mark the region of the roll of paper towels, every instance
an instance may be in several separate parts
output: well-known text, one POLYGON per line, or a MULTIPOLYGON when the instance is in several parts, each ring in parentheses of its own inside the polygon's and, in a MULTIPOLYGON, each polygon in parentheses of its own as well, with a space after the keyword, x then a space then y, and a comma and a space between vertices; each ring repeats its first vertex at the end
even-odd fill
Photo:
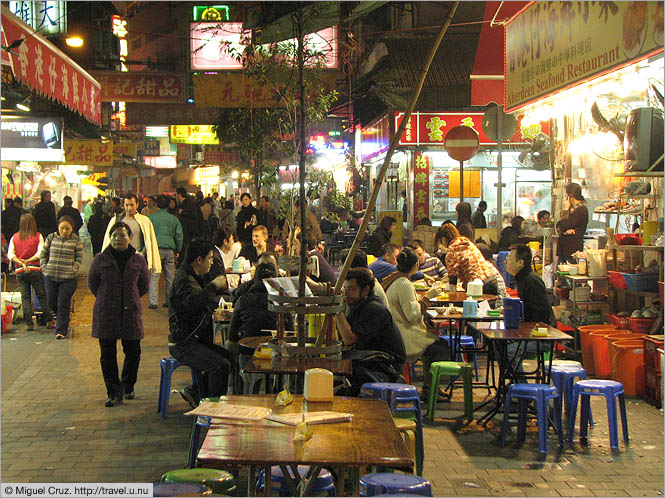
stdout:
POLYGON ((333 401, 333 373, 328 370, 320 368, 306 369, 304 383, 304 397, 307 401, 314 402, 326 402, 333 401))

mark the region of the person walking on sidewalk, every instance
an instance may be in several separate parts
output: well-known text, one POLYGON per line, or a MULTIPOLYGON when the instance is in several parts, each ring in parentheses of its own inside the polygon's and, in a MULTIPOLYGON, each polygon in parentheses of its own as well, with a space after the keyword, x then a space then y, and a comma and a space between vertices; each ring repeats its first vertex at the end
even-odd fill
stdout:
POLYGON ((132 231, 132 238, 131 243, 138 253, 142 254, 146 259, 149 270, 153 271, 157 273, 161 273, 161 261, 156 237, 153 225, 149 218, 138 213, 138 199, 135 193, 127 193, 124 199, 124 212, 114 216, 109 223, 102 247, 102 251, 106 249, 110 243, 110 228, 120 221, 126 223, 132 231))
POLYGON ((148 292, 150 281, 150 275, 145 258, 139 254, 130 244, 132 233, 131 229, 126 223, 117 222, 110 229, 110 246, 96 256, 91 265, 88 277, 88 287, 96 299, 93 310, 92 337, 99 339, 101 355, 100 362, 108 397, 105 406, 112 407, 122 403, 123 399, 135 399, 134 388, 137 378, 141 353, 140 342, 144 335, 142 319, 142 308, 140 298, 148 292), (121 377, 118 372, 116 344, 118 339, 121 340, 125 356, 121 377))
POLYGON ((68 336, 70 319, 71 302, 78 283, 78 275, 83 258, 83 246, 79 236, 74 233, 74 221, 68 216, 63 216, 58 220, 57 231, 48 236, 39 254, 40 266, 42 271, 46 277, 46 288, 49 307, 56 312, 56 326, 55 331, 56 339, 63 339, 68 336))
POLYGON ((184 260, 176 272, 169 309, 169 335, 168 342, 170 354, 180 362, 202 373, 204 385, 197 390, 192 384, 181 391, 181 395, 194 409, 198 404, 199 396, 219 396, 227 394, 228 378, 234 360, 232 353, 220 346, 214 344, 212 314, 218 305, 217 292, 226 285, 226 279, 222 274, 207 284, 204 277, 209 273, 213 260, 213 244, 206 240, 194 238, 186 249, 184 260))
POLYGON ((16 277, 21 295, 23 312, 27 330, 34 330, 33 313, 31 294, 31 288, 34 289, 47 321, 47 328, 54 328, 53 315, 47 301, 43 276, 40 266, 39 255, 44 243, 43 236, 37 231, 35 219, 31 214, 23 214, 20 219, 19 231, 10 239, 8 250, 8 257, 14 263, 16 277))
POLYGON ((35 218, 37 229, 45 239, 52 233, 56 233, 58 226, 56 215, 56 210, 55 206, 51 200, 52 196, 50 190, 43 190, 40 195, 40 201, 34 208, 32 213, 35 218))
POLYGON ((73 207, 73 200, 69 195, 63 197, 63 207, 59 210, 57 214, 57 218, 59 219, 63 216, 67 216, 71 217, 74 222, 74 233, 79 235, 79 231, 83 224, 83 220, 79 211, 79 210, 73 207))
MULTIPOLYGON (((167 212, 168 204, 168 200, 164 195, 160 195, 156 201, 157 212, 150 215, 149 216, 155 231, 162 269, 166 283, 166 299, 163 306, 168 308, 169 304, 175 271, 175 263, 178 256, 182 249, 183 243, 183 230, 180 222, 176 216, 172 215, 167 212)), ((151 274, 149 299, 150 301, 149 309, 157 309, 158 301, 158 287, 161 273, 157 273, 153 270, 151 274)))

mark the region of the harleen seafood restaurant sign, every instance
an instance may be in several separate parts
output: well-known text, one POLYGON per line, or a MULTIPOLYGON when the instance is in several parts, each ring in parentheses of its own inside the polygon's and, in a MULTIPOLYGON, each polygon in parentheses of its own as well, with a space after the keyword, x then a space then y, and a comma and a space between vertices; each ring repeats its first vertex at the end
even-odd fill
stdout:
POLYGON ((506 24, 505 81, 506 111, 510 112, 528 103, 582 81, 663 51, 663 2, 648 2, 577 1, 573 2, 534 2, 506 24))

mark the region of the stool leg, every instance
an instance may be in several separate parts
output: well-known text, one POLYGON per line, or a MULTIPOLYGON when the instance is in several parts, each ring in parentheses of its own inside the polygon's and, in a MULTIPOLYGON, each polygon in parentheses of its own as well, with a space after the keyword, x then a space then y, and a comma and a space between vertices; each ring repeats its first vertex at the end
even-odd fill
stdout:
POLYGON ((608 417, 608 422, 610 437, 610 444, 612 449, 618 449, 618 426, 616 400, 614 396, 606 396, 606 401, 608 417))
POLYGON ((160 363, 160 370, 161 370, 159 390, 157 411, 161 416, 163 399, 163 394, 165 378, 165 366, 163 360, 160 363))
POLYGON ((190 443, 188 455, 188 467, 186 467, 191 469, 195 467, 196 456, 198 447, 198 443, 200 435, 201 428, 198 423, 198 417, 195 417, 194 423, 190 437, 190 443))
POLYGON ((430 391, 429 389, 428 403, 427 416, 430 421, 432 421, 434 417, 436 408, 436 403, 438 395, 438 389, 440 377, 439 369, 430 370, 431 374, 430 391))
POLYGON ((568 440, 570 445, 574 444, 573 443, 575 431, 574 427, 577 409, 578 400, 580 395, 573 390, 573 395, 571 401, 570 411, 568 417, 568 440))
POLYGON ((624 394, 620 394, 618 397, 622 427, 624 440, 627 444, 629 441, 629 434, 628 430, 627 419, 624 394))
POLYGON ((548 447, 548 416, 547 406, 544 394, 539 393, 536 401, 538 430, 539 446, 539 452, 546 455, 548 447))
POLYGON ((162 418, 167 418, 168 414, 169 402, 170 397, 171 383, 172 375, 175 369, 169 361, 165 365, 165 375, 162 399, 162 408, 160 414, 162 418))
POLYGON ((579 433, 581 441, 586 441, 588 432, 588 417, 590 405, 590 396, 585 394, 586 393, 581 393, 581 398, 580 421, 580 429, 579 433))
POLYGON ((563 447, 564 443, 563 431, 562 416, 562 406, 561 399, 558 397, 554 398, 555 412, 555 427, 558 433, 559 443, 560 447, 563 447))
POLYGON ((470 369, 463 369, 462 372, 463 381, 464 399, 464 414, 465 418, 469 421, 473 420, 473 401, 472 382, 473 384, 472 374, 470 369))
POLYGON ((499 446, 504 448, 505 444, 505 439, 506 435, 510 409, 511 403, 511 396, 509 392, 506 396, 504 403, 504 410, 503 421, 499 439, 499 446))
POLYGON ((518 420, 517 425, 518 437, 517 442, 522 444, 525 440, 526 434, 526 417, 528 405, 528 399, 519 398, 518 420))

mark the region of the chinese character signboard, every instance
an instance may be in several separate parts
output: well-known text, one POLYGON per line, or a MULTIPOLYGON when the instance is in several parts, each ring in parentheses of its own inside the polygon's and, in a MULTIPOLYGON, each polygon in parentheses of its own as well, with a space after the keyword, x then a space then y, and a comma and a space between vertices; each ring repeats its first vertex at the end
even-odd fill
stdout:
POLYGON ((505 26, 506 45, 505 60, 506 109, 510 111, 570 85, 638 60, 663 51, 663 2, 620 2, 604 1, 594 2, 581 1, 577 2, 534 2, 505 26))
POLYGON ((11 13, 2 5, 2 45, 7 46, 22 39, 24 40, 9 53, 9 61, 15 78, 22 83, 38 93, 58 102, 73 111, 81 115, 94 124, 101 125, 101 112, 100 85, 86 72, 42 36, 11 13))
POLYGON ((137 148, 136 143, 130 142, 121 142, 113 145, 113 153, 114 159, 119 160, 125 158, 131 158, 136 159, 137 155, 137 148))
POLYGON ((26 24, 30 26, 44 36, 55 35, 67 32, 67 2, 63 1, 10 1, 9 6, 10 12, 19 18, 26 24))
POLYGON ((102 101, 107 102, 119 101, 128 102, 185 103, 185 79, 183 74, 171 73, 130 72, 93 71, 91 72, 100 83, 102 90, 102 101))
POLYGON ((111 167, 113 163, 113 143, 109 142, 103 143, 97 140, 71 140, 67 139, 65 142, 65 163, 70 164, 111 167))
POLYGON ((205 147, 203 154, 204 163, 209 164, 238 164, 240 161, 240 155, 239 150, 225 150, 224 146, 220 145, 209 145, 205 147))
POLYGON ((171 125, 169 132, 169 139, 170 143, 174 144, 219 144, 219 140, 213 129, 212 125, 171 125))
MULTIPOLYGON (((161 125, 184 124, 215 124, 219 117, 220 109, 199 107, 191 104, 163 104, 141 103, 128 103, 126 107, 127 125, 161 125)), ((168 129, 166 135, 168 137, 168 129)))
POLYGON ((414 217, 415 225, 417 225, 419 220, 423 218, 429 218, 429 204, 430 188, 429 184, 430 172, 430 159, 419 151, 414 154, 414 185, 413 189, 414 201, 414 217))
POLYGON ((239 73, 231 73, 227 74, 193 74, 195 105, 205 107, 233 108, 250 106, 250 104, 254 107, 272 107, 278 104, 277 97, 270 88, 261 86, 255 88, 250 79, 239 73))
MULTIPOLYGON (((475 113, 413 112, 410 117, 405 130, 399 142, 400 146, 444 145, 444 140, 449 130, 457 126, 469 126, 477 132, 480 144, 485 145, 497 144, 493 140, 486 136, 481 127, 483 113, 475 113)), ((518 120, 518 131, 506 142, 510 144, 519 144, 530 143, 534 136, 532 128, 521 128, 521 116, 518 120)), ((399 127, 404 113, 400 112, 394 112, 395 130, 399 127)), ((549 128, 547 122, 535 125, 539 132, 549 134, 549 128)))

